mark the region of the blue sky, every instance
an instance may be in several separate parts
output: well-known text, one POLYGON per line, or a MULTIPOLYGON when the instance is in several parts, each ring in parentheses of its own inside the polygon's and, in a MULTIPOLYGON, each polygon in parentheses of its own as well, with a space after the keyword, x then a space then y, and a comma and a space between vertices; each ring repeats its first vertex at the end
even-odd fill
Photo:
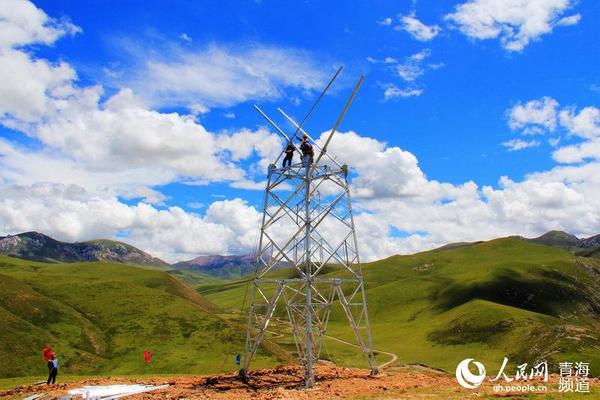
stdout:
POLYGON ((172 260, 197 254, 242 252, 250 250, 260 203, 264 167, 280 144, 251 106, 256 103, 274 117, 278 105, 300 120, 338 65, 344 65, 344 72, 306 127, 317 136, 331 127, 358 77, 365 74, 366 80, 342 125, 336 148, 355 168, 359 229, 366 241, 381 240, 380 246, 365 246, 367 258, 420 250, 450 241, 484 239, 506 234, 538 234, 547 229, 564 229, 582 235, 600 232, 600 208, 594 188, 599 155, 600 41, 600 4, 589 0, 492 1, 488 0, 377 2, 187 2, 80 2, 76 1, 6 2, 0 37, 5 52, 4 99, 0 104, 0 159, 5 171, 0 178, 7 208, 10 199, 27 193, 28 206, 12 204, 0 217, 1 235, 29 229, 42 230, 66 240, 82 240, 97 236, 120 237, 172 260), (196 245, 185 233, 198 232, 197 243, 217 237, 219 245, 196 245), (205 129, 211 145, 188 130, 205 129), (50 189, 57 199, 50 205, 44 195, 50 189), (568 210, 586 219, 585 223, 576 222, 568 210), (208 153, 193 157, 194 145, 208 153), (164 224, 166 233, 150 233, 164 224), (247 145, 250 154, 235 154, 247 145))

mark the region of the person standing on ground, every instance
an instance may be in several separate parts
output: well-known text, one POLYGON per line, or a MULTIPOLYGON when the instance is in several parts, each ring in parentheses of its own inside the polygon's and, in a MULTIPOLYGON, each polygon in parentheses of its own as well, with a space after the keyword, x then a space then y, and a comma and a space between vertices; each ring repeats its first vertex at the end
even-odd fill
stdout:
POLYGON ((52 369, 52 366, 50 362, 53 353, 52 349, 50 345, 46 345, 43 351, 43 358, 46 363, 48 367, 48 371, 49 375, 52 369))
POLYGON ((295 147, 292 142, 289 142, 285 150, 285 158, 284 158, 282 167, 285 168, 287 163, 287 167, 291 166, 292 161, 294 152, 295 151, 295 147))
POLYGON ((55 384, 56 382, 56 378, 58 370, 58 360, 55 353, 52 353, 51 359, 48 362, 48 367, 50 372, 48 377, 47 384, 55 384))

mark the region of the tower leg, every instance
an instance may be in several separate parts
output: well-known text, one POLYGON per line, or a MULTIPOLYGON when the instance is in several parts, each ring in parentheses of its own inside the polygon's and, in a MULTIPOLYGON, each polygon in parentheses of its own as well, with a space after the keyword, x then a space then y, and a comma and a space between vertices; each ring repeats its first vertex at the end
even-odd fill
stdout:
MULTIPOLYGON (((378 371, 377 367, 375 363, 373 352, 365 342, 360 332, 359 327, 344 293, 342 289, 340 284, 336 284, 336 289, 341 305, 347 317, 355 335, 357 342, 361 349, 364 355, 368 362, 371 369, 371 375, 377 375, 378 371)), ((363 311, 366 306, 363 295, 362 303, 363 311)), ((371 328, 367 326, 367 330, 371 328)))
MULTIPOLYGON (((266 330, 273 316, 277 302, 283 291, 283 284, 279 283, 271 299, 266 313, 262 322, 259 327, 259 330, 253 343, 252 340, 252 336, 250 332, 247 336, 247 353, 244 362, 243 367, 240 371, 240 377, 245 377, 249 365, 258 348, 264 337, 266 330)), ((251 314, 254 312, 252 307, 251 309, 251 314)), ((254 316, 250 315, 250 319, 254 316)))

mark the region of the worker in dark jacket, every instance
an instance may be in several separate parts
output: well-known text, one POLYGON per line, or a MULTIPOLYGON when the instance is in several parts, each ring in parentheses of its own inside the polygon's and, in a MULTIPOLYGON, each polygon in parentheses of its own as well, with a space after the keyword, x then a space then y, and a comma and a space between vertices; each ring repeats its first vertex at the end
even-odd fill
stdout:
POLYGON ((290 142, 287 146, 285 150, 285 157, 283 160, 283 168, 285 168, 287 163, 287 167, 291 166, 292 161, 294 152, 295 150, 295 146, 290 142))
POLYGON ((308 165, 312 165, 314 153, 312 145, 309 143, 307 135, 305 134, 302 139, 300 147, 301 152, 302 152, 304 162, 308 165))
POLYGON ((56 356, 53 352, 52 355, 49 361, 48 360, 49 376, 47 382, 47 384, 53 384, 56 382, 56 378, 58 370, 58 361, 56 356))

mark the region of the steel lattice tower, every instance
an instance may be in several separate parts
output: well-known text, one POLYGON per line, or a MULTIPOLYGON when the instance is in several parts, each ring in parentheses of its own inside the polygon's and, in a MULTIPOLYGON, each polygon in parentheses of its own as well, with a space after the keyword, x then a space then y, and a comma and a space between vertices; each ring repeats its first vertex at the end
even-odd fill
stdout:
POLYGON ((269 168, 263 206, 263 212, 257 256, 257 272, 254 279, 252 300, 249 310, 245 357, 240 374, 245 377, 251 361, 268 330, 269 323, 276 318, 277 306, 283 307, 290 326, 300 362, 305 371, 305 386, 314 386, 314 365, 320 354, 327 325, 334 303, 338 301, 353 331, 357 344, 366 358, 373 374, 377 373, 372 348, 363 277, 361 271, 348 179, 348 167, 340 164, 325 151, 363 80, 362 76, 322 148, 301 127, 340 72, 340 67, 307 116, 299 125, 280 109, 277 110, 297 129, 290 137, 257 107, 257 111, 290 143, 301 133, 310 140, 316 152, 312 165, 306 157, 286 168, 276 166, 283 153, 269 168))

